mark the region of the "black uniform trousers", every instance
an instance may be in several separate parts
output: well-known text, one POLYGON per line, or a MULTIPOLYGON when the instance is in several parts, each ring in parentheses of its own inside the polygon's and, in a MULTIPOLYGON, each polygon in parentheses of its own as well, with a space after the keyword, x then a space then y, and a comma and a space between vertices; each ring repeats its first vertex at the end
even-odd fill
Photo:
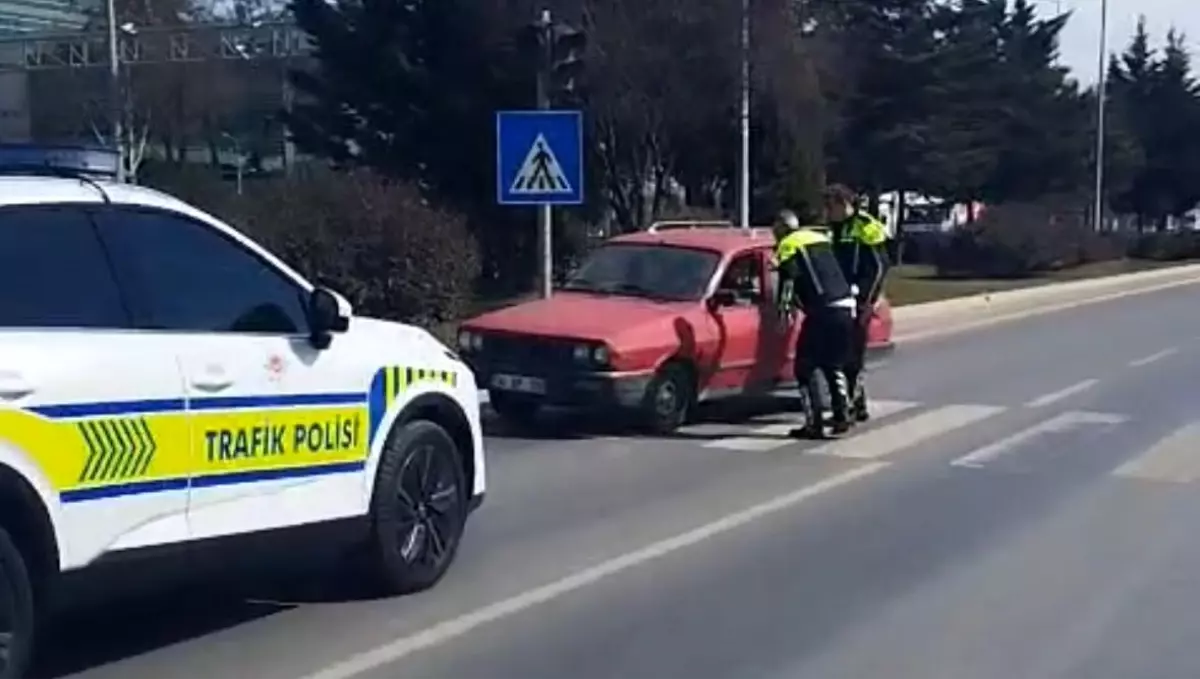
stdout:
POLYGON ((864 415, 867 407, 865 386, 863 382, 863 373, 865 369, 866 351, 868 343, 870 311, 869 307, 860 308, 859 314, 854 320, 846 372, 846 377, 851 392, 852 406, 856 411, 864 415))
POLYGON ((850 397, 846 370, 851 364, 855 327, 854 314, 849 308, 826 307, 813 310, 803 316, 797 340, 794 369, 805 411, 806 427, 817 428, 823 425, 822 406, 817 378, 818 373, 823 374, 827 383, 835 422, 849 421, 848 409, 850 397))

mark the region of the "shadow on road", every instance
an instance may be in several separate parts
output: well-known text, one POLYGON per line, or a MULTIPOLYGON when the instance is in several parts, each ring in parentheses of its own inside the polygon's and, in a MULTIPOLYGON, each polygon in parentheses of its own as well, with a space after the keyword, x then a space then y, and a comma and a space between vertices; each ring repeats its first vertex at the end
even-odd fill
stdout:
MULTIPOLYGON (((565 410, 550 410, 540 413, 534 424, 524 426, 504 420, 485 407, 483 426, 485 436, 493 438, 531 440, 583 440, 602 437, 619 437, 642 438, 651 436, 628 415, 565 410)), ((763 397, 725 400, 700 404, 688 425, 760 425, 755 420, 764 416, 790 413, 799 411, 798 399, 794 397, 771 396, 763 397)), ((688 431, 686 427, 662 438, 706 440, 727 437, 728 433, 713 435, 688 431)))
POLYGON ((372 600, 373 595, 362 587, 337 576, 331 561, 303 569, 292 568, 283 572, 249 572, 221 579, 190 582, 69 612, 42 630, 38 645, 41 650, 30 679, 55 679, 75 674, 264 619, 307 604, 372 600))

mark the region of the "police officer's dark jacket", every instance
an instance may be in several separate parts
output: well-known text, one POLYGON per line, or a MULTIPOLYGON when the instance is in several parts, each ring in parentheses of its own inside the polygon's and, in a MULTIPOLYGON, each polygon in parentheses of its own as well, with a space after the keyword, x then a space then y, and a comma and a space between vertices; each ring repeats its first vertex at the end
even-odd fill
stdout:
POLYGON ((851 289, 835 256, 830 238, 819 231, 808 228, 801 228, 780 239, 776 245, 774 254, 781 284, 786 280, 792 281, 794 300, 803 309, 810 313, 832 306, 842 306, 853 298, 851 289))
POLYGON ((873 305, 882 291, 882 284, 888 268, 888 260, 885 248, 887 239, 886 229, 881 222, 868 214, 861 212, 855 212, 843 220, 830 224, 834 250, 836 256, 848 281, 858 287, 858 300, 861 305, 873 305))

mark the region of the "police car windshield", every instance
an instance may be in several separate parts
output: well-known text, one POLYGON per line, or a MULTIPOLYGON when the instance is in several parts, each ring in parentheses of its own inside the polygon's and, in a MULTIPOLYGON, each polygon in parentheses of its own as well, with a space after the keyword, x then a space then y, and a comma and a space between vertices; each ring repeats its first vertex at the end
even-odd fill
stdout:
POLYGON ((608 244, 594 251, 562 288, 567 290, 675 301, 697 300, 702 297, 719 261, 719 255, 714 252, 661 245, 625 244, 608 244))

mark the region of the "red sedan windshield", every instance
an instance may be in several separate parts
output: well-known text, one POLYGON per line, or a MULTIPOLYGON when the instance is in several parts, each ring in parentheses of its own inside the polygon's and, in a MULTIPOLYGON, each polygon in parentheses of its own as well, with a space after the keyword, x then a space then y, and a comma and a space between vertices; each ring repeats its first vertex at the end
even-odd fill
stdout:
POLYGON ((702 297, 720 259, 717 252, 661 245, 627 244, 608 244, 594 251, 562 289, 609 294, 626 295, 678 301, 697 300, 702 297))

